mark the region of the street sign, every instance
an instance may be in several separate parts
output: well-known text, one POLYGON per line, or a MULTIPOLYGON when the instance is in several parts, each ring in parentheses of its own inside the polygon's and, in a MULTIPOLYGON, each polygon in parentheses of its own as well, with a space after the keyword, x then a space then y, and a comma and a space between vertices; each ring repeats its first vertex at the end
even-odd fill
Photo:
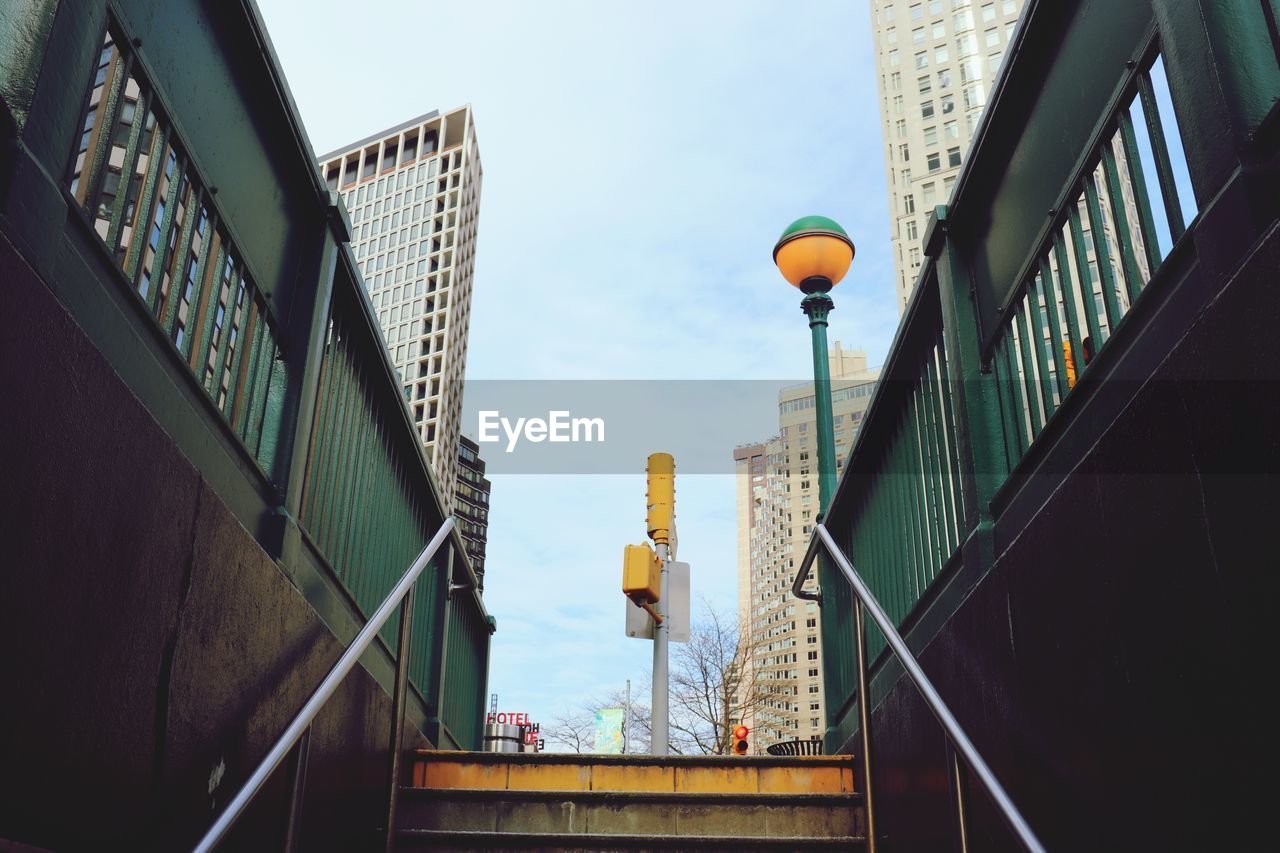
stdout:
MULTIPOLYGON (((668 587, 667 616, 669 623, 669 642, 688 643, 690 636, 690 567, 688 563, 673 561, 668 564, 668 587)), ((653 639, 654 621, 646 611, 632 603, 630 599, 624 598, 626 609, 626 636, 634 638, 653 639)))

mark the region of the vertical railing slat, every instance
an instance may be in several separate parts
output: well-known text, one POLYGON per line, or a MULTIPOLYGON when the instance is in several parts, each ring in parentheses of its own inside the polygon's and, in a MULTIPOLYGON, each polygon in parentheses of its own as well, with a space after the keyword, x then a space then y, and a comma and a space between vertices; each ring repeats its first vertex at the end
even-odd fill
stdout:
POLYGON ((1138 74, 1138 89, 1156 168, 1157 177, 1172 239, 1176 243, 1185 232, 1185 227, 1174 173, 1161 118, 1149 70, 1144 70, 1138 74))
POLYGON ((1127 294, 1131 305, 1137 298, 1144 284, 1140 273, 1133 233, 1129 224, 1112 139, 1102 145, 1102 160, 1104 179, 1111 210, 1112 218, 1120 246, 1127 294))
POLYGON ((1032 351, 1029 339, 1029 333, 1025 312, 1026 298, 1018 303, 1018 307, 1011 318, 1009 327, 1015 338, 1016 348, 1014 354, 1015 361, 1020 355, 1021 369, 1019 391, 1028 422, 1027 440, 1029 444, 1040 433, 1044 425, 1043 417, 1038 404, 1037 381, 1031 356, 1032 351))
MULTIPOLYGON (((1091 346, 1087 348, 1094 354, 1100 348, 1102 341, 1097 309, 1096 297, 1089 269, 1087 250, 1080 218, 1078 202, 1072 202, 1069 208, 1069 222, 1071 233, 1071 240, 1074 251, 1075 270, 1078 282, 1081 307, 1084 313, 1091 346)), ((1085 354, 1081 353, 1076 359, 1078 375, 1083 372, 1085 354)))
POLYGON ((1117 290, 1108 243, 1106 236, 1095 175, 1091 172, 1086 178, 1084 183, 1088 214, 1091 226, 1091 233, 1095 256, 1108 324, 1108 338, 1115 333, 1115 329, 1123 315, 1117 299, 1117 290))

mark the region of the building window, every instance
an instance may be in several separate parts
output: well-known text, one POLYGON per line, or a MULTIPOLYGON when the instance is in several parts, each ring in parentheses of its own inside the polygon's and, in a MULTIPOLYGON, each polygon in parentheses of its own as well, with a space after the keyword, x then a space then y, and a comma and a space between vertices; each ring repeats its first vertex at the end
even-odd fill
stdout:
POLYGON ((993 28, 985 31, 984 36, 984 42, 987 47, 997 47, 1000 43, 1000 32, 998 28, 993 28))
POLYGON ((923 19, 924 10, 922 4, 917 3, 909 8, 909 16, 912 21, 919 21, 923 19))
POLYGON ((949 140, 959 140, 959 135, 958 122, 955 120, 951 120, 943 124, 944 137, 949 140))
POLYGON ((918 90, 920 95, 926 95, 932 90, 932 80, 931 76, 927 74, 918 78, 918 90))
POLYGON ((915 206, 914 197, 912 194, 908 194, 903 197, 903 207, 904 215, 911 215, 915 213, 915 206))
POLYGON ((994 21, 996 17, 996 9, 994 3, 990 3, 981 7, 981 20, 984 22, 994 21))
POLYGON ((902 79, 901 72, 893 72, 890 76, 890 82, 891 86, 894 91, 902 91, 902 79))
POLYGON ((925 40, 925 31, 923 27, 912 30, 912 44, 923 44, 925 40))
POLYGON ((896 27, 888 27, 885 31, 885 39, 886 43, 893 44, 897 43, 897 36, 896 27))
POLYGON ((925 119, 931 118, 935 115, 935 110, 933 101, 924 101, 921 106, 921 117, 925 119))
POLYGON ((945 89, 950 87, 952 82, 951 69, 945 69, 937 72, 938 84, 938 89, 945 89))
POLYGON ((928 55, 927 51, 916 53, 914 58, 915 68, 920 69, 927 68, 929 64, 928 55))
POLYGON ((902 162, 909 162, 909 147, 907 143, 902 143, 899 147, 899 157, 902 162))
POLYGON ((916 241, 918 238, 918 226, 917 221, 913 219, 909 219, 904 222, 904 234, 905 238, 911 241, 916 241))
POLYGON ((937 202, 937 186, 933 181, 925 183, 922 187, 922 197, 924 206, 926 211, 931 211, 937 202))
POLYGON ((947 150, 948 166, 955 167, 961 165, 961 155, 959 147, 952 147, 947 150))
POLYGON ((966 109, 975 109, 985 106, 985 90, 981 82, 966 86, 963 91, 964 97, 964 101, 966 109))
POLYGON ((935 60, 937 64, 943 64, 949 61, 949 47, 944 45, 945 46, 940 46, 935 49, 935 60))
POLYGON ((934 40, 945 38, 946 32, 944 21, 939 20, 934 22, 931 29, 931 35, 934 40))
POLYGON ((889 50, 888 57, 890 66, 897 67, 900 63, 900 55, 897 49, 889 50))
MULTIPOLYGON (((926 154, 926 162, 927 170, 932 173, 941 169, 941 155, 937 152, 931 152, 926 154)), ((933 185, 925 185, 930 187, 933 185)))
POLYGON ((935 146, 938 142, 938 132, 936 126, 925 128, 923 135, 926 146, 935 146))
POLYGON ((955 32, 960 33, 972 29, 974 25, 974 21, 971 9, 966 9, 955 14, 954 19, 955 32))
POLYGON ((947 94, 941 97, 940 100, 940 106, 941 110, 944 115, 952 113, 954 111, 955 107, 954 95, 947 94))

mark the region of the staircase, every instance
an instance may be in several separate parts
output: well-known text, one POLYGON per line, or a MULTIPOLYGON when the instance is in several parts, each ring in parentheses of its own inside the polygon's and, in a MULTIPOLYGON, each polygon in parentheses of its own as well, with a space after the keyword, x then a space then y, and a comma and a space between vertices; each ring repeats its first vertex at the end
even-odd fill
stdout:
POLYGON ((854 791, 854 765, 850 756, 772 757, 674 756, 467 753, 423 750, 413 754, 412 785, 401 789, 397 813, 397 849, 540 851, 634 851, 855 850, 863 847, 862 797, 854 791))

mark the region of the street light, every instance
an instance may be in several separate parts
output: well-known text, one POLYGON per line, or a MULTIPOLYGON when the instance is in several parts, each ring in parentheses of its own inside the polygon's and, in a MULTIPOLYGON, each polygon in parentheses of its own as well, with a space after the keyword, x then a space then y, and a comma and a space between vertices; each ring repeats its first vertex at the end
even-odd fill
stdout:
POLYGON ((824 518, 829 508, 836 483, 830 376, 826 332, 828 315, 835 305, 827 293, 845 277, 855 254, 854 244, 842 227, 830 218, 819 216, 807 216, 795 221, 782 233, 773 250, 774 261, 785 279, 806 294, 800 305, 809 320, 812 341, 818 448, 819 490, 819 518, 824 518))
MULTIPOLYGON (((783 233, 774 248, 774 259, 783 277, 806 294, 801 304, 811 329, 814 369, 814 386, 818 441, 820 521, 826 521, 836 482, 831 390, 826 334, 827 318, 834 305, 828 293, 846 275, 854 256, 854 246, 844 229, 831 219, 819 216, 808 216, 795 221, 783 233)), ((853 610, 858 674, 857 691, 865 788, 864 795, 868 849, 874 853, 876 848, 871 766, 867 672, 865 653, 865 618, 861 601, 855 597, 853 610)), ((829 582, 830 570, 824 555, 820 568, 820 582, 824 587, 829 582)), ((831 749, 834 730, 829 724, 825 735, 831 749)))

